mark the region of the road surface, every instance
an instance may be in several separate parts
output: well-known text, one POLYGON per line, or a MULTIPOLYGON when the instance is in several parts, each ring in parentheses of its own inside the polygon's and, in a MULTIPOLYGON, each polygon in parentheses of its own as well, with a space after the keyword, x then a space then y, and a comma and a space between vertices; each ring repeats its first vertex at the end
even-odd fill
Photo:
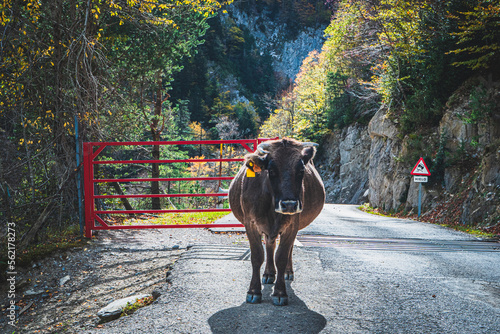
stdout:
POLYGON ((294 248, 295 281, 288 285, 289 305, 284 307, 272 306, 272 286, 264 286, 262 304, 246 304, 245 299, 251 275, 248 246, 241 245, 227 246, 214 244, 196 245, 186 252, 176 264, 170 278, 172 285, 164 287, 162 296, 153 304, 138 311, 132 315, 107 324, 91 333, 354 333, 500 333, 500 244, 481 240, 466 234, 426 223, 369 215, 350 205, 326 205, 319 218, 298 236, 299 245, 294 248))

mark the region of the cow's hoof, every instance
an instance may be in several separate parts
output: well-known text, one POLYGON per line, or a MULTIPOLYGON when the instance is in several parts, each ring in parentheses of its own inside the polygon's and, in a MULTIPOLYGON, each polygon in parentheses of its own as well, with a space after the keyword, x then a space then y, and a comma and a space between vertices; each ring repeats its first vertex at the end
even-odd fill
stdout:
POLYGON ((288 297, 286 296, 272 296, 273 304, 276 306, 284 306, 288 305, 288 297))
POLYGON ((262 283, 265 284, 273 284, 275 280, 275 275, 271 274, 264 274, 262 278, 262 283))
POLYGON ((294 274, 292 273, 285 273, 284 275, 284 279, 287 280, 293 281, 294 279, 294 274))
POLYGON ((262 294, 254 294, 248 293, 246 298, 246 302, 249 303, 254 304, 261 303, 262 301, 262 294))

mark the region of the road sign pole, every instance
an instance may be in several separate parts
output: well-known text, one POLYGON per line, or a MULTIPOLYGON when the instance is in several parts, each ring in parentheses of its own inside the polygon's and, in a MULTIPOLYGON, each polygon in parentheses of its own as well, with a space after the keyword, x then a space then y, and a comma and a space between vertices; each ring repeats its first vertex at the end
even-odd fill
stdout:
POLYGON ((427 182, 427 177, 431 175, 428 168, 425 163, 424 159, 421 157, 413 169, 410 174, 414 176, 414 182, 418 182, 419 184, 418 206, 418 218, 420 218, 421 213, 421 209, 422 187, 422 182, 427 182))
POLYGON ((422 183, 419 183, 419 188, 418 205, 418 218, 420 218, 421 212, 421 205, 422 189, 422 183))

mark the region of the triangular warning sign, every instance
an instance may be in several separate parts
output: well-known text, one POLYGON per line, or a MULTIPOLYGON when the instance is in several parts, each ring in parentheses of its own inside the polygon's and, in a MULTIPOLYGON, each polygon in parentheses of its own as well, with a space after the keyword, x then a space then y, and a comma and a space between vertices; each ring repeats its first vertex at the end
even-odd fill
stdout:
POLYGON ((422 157, 419 160, 411 172, 411 175, 421 175, 430 176, 431 174, 422 157))

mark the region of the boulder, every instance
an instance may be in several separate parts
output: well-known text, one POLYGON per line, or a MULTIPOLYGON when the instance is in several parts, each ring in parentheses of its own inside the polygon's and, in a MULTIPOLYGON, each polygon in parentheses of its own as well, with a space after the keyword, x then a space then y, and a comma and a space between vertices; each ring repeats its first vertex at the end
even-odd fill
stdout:
POLYGON ((396 138, 399 132, 397 127, 395 123, 387 116, 385 108, 380 108, 375 114, 370 121, 368 127, 368 132, 371 138, 378 137, 383 137, 392 139, 396 138))
POLYGON ((143 294, 141 295, 136 295, 128 297, 114 301, 106 306, 97 312, 97 314, 101 320, 106 321, 115 319, 119 317, 123 310, 128 304, 134 304, 137 300, 153 296, 150 294, 143 294))
POLYGON ((43 290, 37 290, 33 289, 29 289, 24 292, 25 297, 26 296, 30 296, 42 294, 45 291, 43 290))
POLYGON ((65 276, 59 280, 59 286, 62 286, 70 280, 70 276, 68 275, 65 276))

